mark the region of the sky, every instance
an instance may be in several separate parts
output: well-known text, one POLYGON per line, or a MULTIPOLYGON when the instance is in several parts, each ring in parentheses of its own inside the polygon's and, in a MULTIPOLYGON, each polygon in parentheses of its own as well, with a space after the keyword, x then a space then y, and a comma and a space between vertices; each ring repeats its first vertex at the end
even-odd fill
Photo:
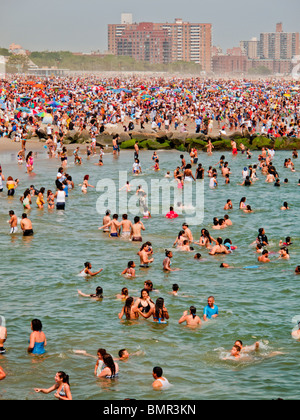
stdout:
POLYGON ((25 0, 0 0, 0 47, 8 48, 11 43, 20 44, 23 48, 33 51, 52 51, 67 50, 75 52, 88 52, 98 50, 104 52, 107 48, 107 23, 120 23, 122 13, 133 13, 133 22, 174 22, 175 18, 181 18, 185 21, 196 23, 211 23, 213 27, 213 44, 221 47, 223 51, 234 46, 238 46, 240 40, 248 40, 254 37, 259 38, 260 32, 274 32, 276 23, 282 22, 284 32, 300 32, 300 0, 147 0, 25 0))

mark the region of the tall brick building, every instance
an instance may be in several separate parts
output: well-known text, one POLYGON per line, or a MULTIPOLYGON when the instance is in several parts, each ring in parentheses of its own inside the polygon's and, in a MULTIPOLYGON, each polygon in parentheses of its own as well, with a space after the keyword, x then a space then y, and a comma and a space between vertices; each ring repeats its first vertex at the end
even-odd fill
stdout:
POLYGON ((138 23, 108 24, 108 50, 115 55, 128 55, 138 60, 148 61, 152 63, 165 63, 179 61, 194 62, 201 65, 202 69, 207 72, 211 71, 212 26, 212 24, 206 24, 185 22, 180 19, 176 19, 174 23, 160 23, 146 22, 138 23))

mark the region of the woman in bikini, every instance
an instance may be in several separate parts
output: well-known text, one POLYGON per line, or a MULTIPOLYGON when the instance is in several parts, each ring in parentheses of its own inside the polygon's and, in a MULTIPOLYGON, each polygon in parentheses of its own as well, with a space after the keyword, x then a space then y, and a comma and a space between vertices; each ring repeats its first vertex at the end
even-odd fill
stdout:
POLYGON ((143 313, 139 308, 138 310, 139 314, 143 316, 144 318, 148 318, 153 315, 153 321, 159 323, 166 323, 169 318, 169 315, 167 310, 164 304, 164 299, 160 297, 161 298, 157 298, 155 305, 155 306, 150 309, 148 313, 143 313))
POLYGON ((62 400, 72 400, 72 396, 71 394, 69 380, 69 376, 62 371, 60 371, 56 373, 55 378, 55 384, 51 387, 47 389, 38 388, 34 388, 34 391, 38 393, 41 392, 47 394, 51 392, 56 390, 56 392, 54 395, 57 399, 62 400))

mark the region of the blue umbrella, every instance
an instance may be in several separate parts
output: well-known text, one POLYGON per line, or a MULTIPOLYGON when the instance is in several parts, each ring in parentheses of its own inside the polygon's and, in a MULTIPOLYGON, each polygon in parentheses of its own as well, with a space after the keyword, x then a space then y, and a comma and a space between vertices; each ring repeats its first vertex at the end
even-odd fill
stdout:
POLYGON ((27 113, 31 111, 29 108, 25 107, 20 107, 16 109, 18 110, 16 111, 26 112, 27 112, 27 113))

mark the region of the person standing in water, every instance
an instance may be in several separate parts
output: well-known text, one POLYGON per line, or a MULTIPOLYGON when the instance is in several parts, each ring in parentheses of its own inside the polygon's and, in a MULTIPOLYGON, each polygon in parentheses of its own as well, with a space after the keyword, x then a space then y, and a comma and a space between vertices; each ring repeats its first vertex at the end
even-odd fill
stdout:
POLYGON ((46 336, 45 335, 42 330, 42 322, 38 319, 33 319, 31 322, 31 326, 32 332, 30 335, 29 345, 27 350, 28 352, 29 353, 37 355, 41 355, 45 353, 45 348, 44 348, 47 344, 46 336))
POLYGON ((186 322, 186 325, 189 326, 195 327, 196 326, 201 325, 201 321, 200 317, 196 315, 196 308, 193 306, 192 305, 189 309, 189 313, 190 312, 188 315, 188 311, 184 311, 183 315, 182 316, 179 320, 178 323, 180 324, 186 322))
POLYGON ((152 384, 153 389, 159 389, 157 390, 168 388, 170 385, 169 381, 164 377, 162 376, 163 374, 163 369, 160 367, 154 367, 153 370, 152 375, 154 379, 154 380, 152 384))
POLYGON ((4 316, 0 316, 0 355, 6 353, 6 349, 3 346, 7 338, 7 331, 5 318, 4 316))
POLYGON ((218 307, 219 306, 215 305, 215 300, 213 296, 209 296, 207 302, 208 302, 207 306, 204 307, 203 314, 203 320, 206 321, 209 319, 216 318, 218 315, 218 307))
POLYGON ((51 387, 47 389, 41 388, 34 388, 34 391, 38 393, 40 392, 46 394, 55 391, 57 392, 54 395, 56 399, 63 400, 72 400, 72 396, 71 394, 69 381, 69 377, 65 372, 61 371, 60 371, 56 373, 55 378, 55 384, 51 387))

